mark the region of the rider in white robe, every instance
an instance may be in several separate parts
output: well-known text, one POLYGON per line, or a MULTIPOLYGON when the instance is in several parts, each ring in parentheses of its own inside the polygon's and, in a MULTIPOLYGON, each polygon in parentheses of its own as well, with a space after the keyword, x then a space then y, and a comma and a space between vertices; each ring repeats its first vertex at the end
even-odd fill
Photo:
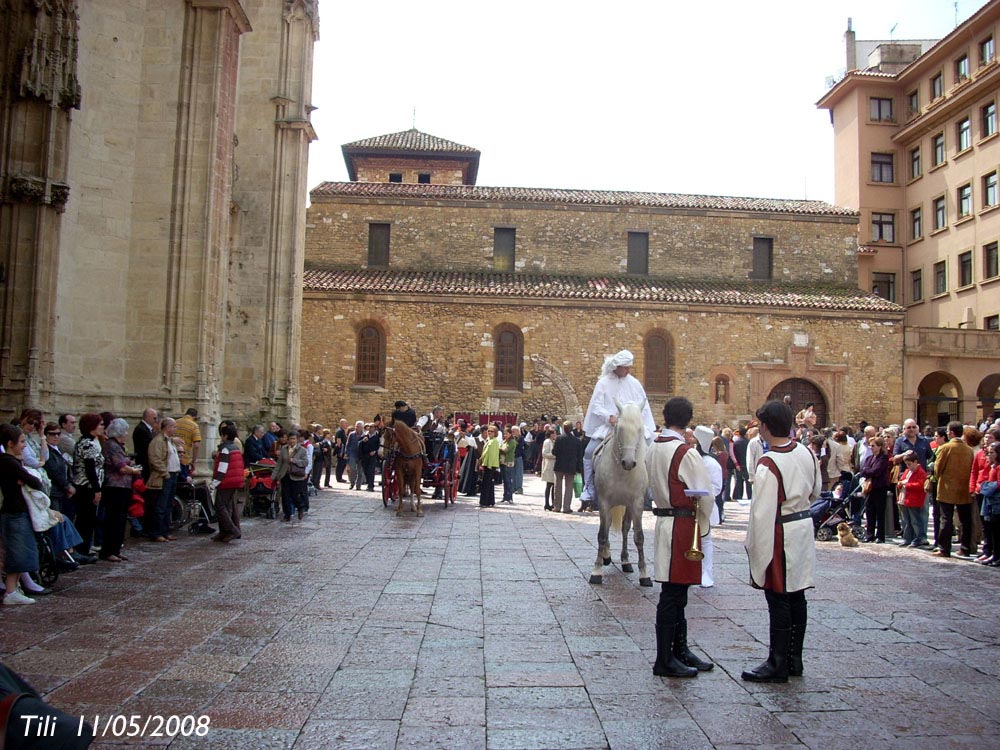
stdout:
POLYGON ((656 431, 655 422, 642 384, 629 373, 635 360, 633 354, 627 350, 623 350, 614 355, 606 357, 602 370, 602 374, 596 385, 584 419, 583 429, 589 440, 584 455, 584 488, 581 499, 585 507, 595 502, 596 494, 593 475, 593 453, 603 440, 612 432, 618 416, 618 410, 615 404, 616 399, 621 404, 628 402, 643 404, 642 415, 645 436, 647 443, 651 441, 656 431))

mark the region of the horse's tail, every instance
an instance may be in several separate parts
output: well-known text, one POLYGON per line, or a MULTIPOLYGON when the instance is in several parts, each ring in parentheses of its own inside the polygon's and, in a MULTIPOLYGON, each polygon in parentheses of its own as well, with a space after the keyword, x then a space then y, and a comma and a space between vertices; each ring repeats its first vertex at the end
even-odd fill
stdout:
POLYGON ((621 531, 623 521, 627 508, 623 505, 619 505, 611 508, 610 527, 611 531, 615 533, 620 533, 621 531))

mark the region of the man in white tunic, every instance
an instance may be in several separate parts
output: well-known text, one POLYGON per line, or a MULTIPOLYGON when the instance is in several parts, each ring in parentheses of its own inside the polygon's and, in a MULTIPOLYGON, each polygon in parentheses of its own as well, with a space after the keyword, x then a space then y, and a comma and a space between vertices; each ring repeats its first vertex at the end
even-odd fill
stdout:
POLYGON ((710 488, 711 481, 698 452, 685 442, 683 433, 692 418, 693 406, 687 398, 675 397, 667 402, 663 411, 665 427, 646 453, 646 462, 656 519, 654 577, 662 584, 656 615, 657 658, 652 671, 658 676, 693 677, 700 671, 709 671, 714 665, 697 657, 688 646, 685 612, 689 586, 701 584, 702 578, 702 562, 685 556, 694 544, 696 516, 700 535, 708 534, 710 514, 715 504, 710 488), (701 497, 691 496, 690 492, 701 492, 701 497))
MULTIPOLYGON (((711 453, 711 443, 715 435, 712 429, 704 425, 698 425, 694 430, 693 434, 697 442, 697 449, 710 480, 713 505, 710 521, 712 527, 717 526, 720 521, 717 503, 723 489, 723 476, 721 464, 711 453)), ((704 555, 702 561, 702 574, 701 587, 710 588, 714 586, 714 547, 711 533, 707 533, 702 536, 702 551, 704 555)))
POLYGON ((770 619, 770 647, 768 659, 758 666, 741 674, 744 680, 758 682, 787 682, 788 676, 802 676, 802 651, 807 619, 806 589, 814 586, 815 549, 813 524, 809 510, 811 502, 819 496, 822 488, 822 478, 819 464, 811 451, 787 437, 794 417, 788 406, 779 401, 768 401, 757 412, 761 436, 769 448, 758 463, 755 474, 754 491, 745 544, 749 559, 751 584, 765 591, 770 619))
POLYGON ((596 385, 585 416, 583 429, 589 440, 584 453, 584 489, 580 498, 584 508, 595 507, 597 501, 593 471, 593 454, 602 441, 612 432, 618 417, 618 409, 614 402, 623 404, 629 402, 643 404, 642 415, 647 443, 653 439, 656 427, 643 386, 630 372, 634 363, 634 356, 629 350, 622 350, 614 355, 605 358, 601 376, 596 385))

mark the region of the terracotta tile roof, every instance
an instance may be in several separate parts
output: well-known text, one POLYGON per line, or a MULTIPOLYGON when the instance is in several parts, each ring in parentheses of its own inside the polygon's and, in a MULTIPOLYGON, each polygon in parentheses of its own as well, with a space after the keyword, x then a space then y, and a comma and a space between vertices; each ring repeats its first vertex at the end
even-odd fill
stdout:
POLYGON ((852 209, 839 207, 820 201, 696 195, 626 191, 588 190, 478 186, 468 185, 438 185, 395 183, 323 182, 310 193, 313 203, 328 197, 356 197, 497 202, 554 203, 570 205, 619 206, 635 206, 686 209, 742 211, 855 217, 859 214, 852 209))
POLYGON ((480 153, 477 149, 440 138, 414 129, 377 136, 342 145, 344 151, 364 151, 368 152, 382 150, 393 152, 405 151, 428 152, 440 152, 474 154, 480 153))
POLYGON ((817 285, 772 284, 756 282, 688 281, 632 276, 608 277, 585 277, 539 274, 512 274, 481 272, 422 272, 380 269, 337 270, 307 267, 304 274, 304 291, 356 293, 379 295, 395 294, 436 296, 441 295, 471 295, 544 299, 611 301, 675 304, 698 306, 773 307, 799 309, 903 314, 903 307, 857 289, 817 285))

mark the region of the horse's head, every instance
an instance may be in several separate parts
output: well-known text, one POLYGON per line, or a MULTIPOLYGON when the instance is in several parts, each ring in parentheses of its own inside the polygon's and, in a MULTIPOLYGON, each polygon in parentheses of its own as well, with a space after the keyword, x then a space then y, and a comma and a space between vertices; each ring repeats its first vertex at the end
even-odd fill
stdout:
POLYGON ((619 413, 615 433, 615 441, 616 445, 615 458, 620 461, 622 470, 631 471, 643 457, 645 446, 645 435, 642 417, 642 412, 645 402, 641 404, 630 402, 621 405, 616 399, 615 404, 619 413))

